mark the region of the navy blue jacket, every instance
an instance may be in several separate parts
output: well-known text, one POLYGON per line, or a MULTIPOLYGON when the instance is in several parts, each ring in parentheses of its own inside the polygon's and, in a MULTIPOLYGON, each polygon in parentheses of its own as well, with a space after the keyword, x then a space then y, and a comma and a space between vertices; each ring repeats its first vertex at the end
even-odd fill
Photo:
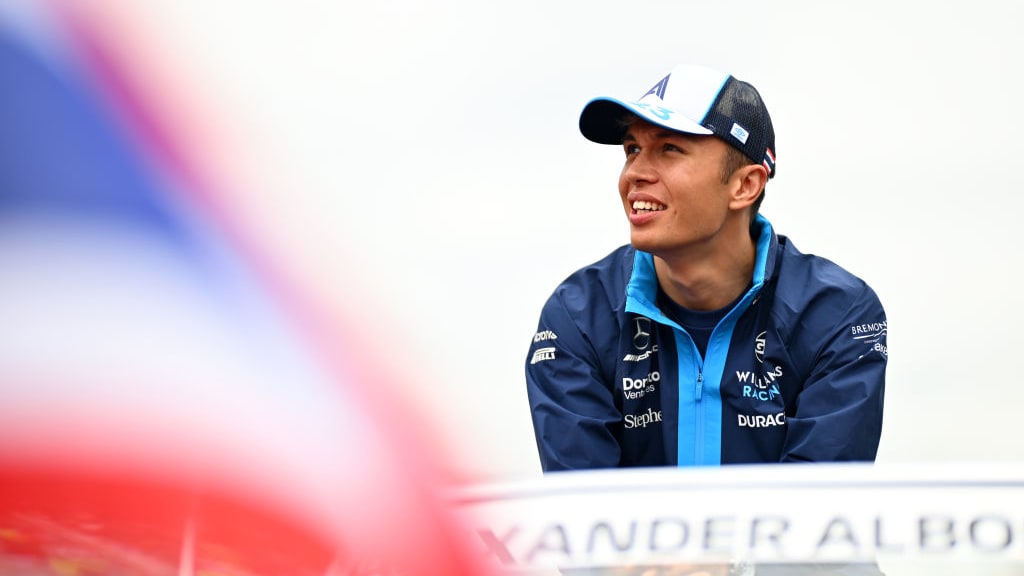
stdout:
POLYGON ((757 239, 752 287, 714 328, 703 359, 687 332, 656 307, 657 284, 652 255, 624 246, 567 278, 546 302, 526 362, 528 394, 542 466, 545 471, 629 466, 706 465, 792 461, 872 461, 876 455, 882 424, 887 322, 880 300, 866 283, 825 258, 800 253, 786 237, 776 235, 768 221, 759 215, 754 227, 757 239))

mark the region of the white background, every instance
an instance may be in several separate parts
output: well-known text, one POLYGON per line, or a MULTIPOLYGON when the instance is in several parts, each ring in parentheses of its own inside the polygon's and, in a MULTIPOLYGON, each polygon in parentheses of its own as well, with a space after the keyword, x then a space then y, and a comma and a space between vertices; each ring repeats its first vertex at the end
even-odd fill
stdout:
POLYGON ((266 227, 322 270, 328 290, 361 310, 388 356, 412 374, 408 389, 443 430, 462 470, 479 478, 513 478, 539 473, 524 387, 523 363, 542 303, 561 278, 629 240, 615 187, 622 152, 583 140, 575 124, 584 102, 599 94, 641 94, 681 61, 725 69, 758 87, 775 121, 779 170, 761 210, 799 249, 832 258, 873 285, 888 311, 890 356, 885 424, 878 461, 1014 460, 1024 457, 1019 439, 1021 383, 1017 333, 1024 318, 1016 301, 1021 200, 1023 10, 1017 2, 852 2, 436 0, 254 2, 159 0, 138 24, 159 33, 234 124, 243 126, 291 183, 251 202, 264 206, 266 227))

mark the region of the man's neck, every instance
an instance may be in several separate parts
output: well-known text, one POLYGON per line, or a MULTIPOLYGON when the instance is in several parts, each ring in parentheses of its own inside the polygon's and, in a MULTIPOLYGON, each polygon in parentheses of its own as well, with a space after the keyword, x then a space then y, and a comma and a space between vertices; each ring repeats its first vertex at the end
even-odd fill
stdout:
POLYGON ((756 246, 749 234, 738 241, 723 243, 725 247, 717 250, 653 256, 655 269, 659 284, 666 295, 678 304, 690 310, 701 311, 717 310, 731 303, 747 289, 751 281, 756 253, 756 246))

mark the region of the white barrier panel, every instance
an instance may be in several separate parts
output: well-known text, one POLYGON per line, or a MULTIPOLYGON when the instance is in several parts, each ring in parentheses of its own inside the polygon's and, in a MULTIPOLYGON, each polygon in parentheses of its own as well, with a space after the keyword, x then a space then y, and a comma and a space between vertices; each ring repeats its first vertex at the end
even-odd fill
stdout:
POLYGON ((456 509, 467 517, 483 552, 502 570, 528 571, 692 565, 737 567, 747 565, 870 563, 889 559, 900 562, 989 562, 1017 564, 1018 573, 1024 572, 1024 465, 981 465, 973 464, 902 466, 822 464, 681 469, 637 469, 550 474, 530 481, 470 487, 455 496, 456 509))

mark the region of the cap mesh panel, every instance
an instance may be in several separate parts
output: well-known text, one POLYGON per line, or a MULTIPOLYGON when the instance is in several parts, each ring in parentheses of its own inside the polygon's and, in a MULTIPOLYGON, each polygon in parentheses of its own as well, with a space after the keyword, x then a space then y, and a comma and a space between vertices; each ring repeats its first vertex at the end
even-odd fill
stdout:
MULTIPOLYGON (((774 131, 770 116, 758 92, 752 85, 730 77, 705 119, 704 125, 725 141, 742 152, 756 164, 761 164, 765 159, 765 149, 771 149, 773 156, 775 152, 774 131), (748 134, 745 144, 731 133, 734 124, 739 124, 748 134)), ((776 173, 773 169, 770 176, 776 173)))

